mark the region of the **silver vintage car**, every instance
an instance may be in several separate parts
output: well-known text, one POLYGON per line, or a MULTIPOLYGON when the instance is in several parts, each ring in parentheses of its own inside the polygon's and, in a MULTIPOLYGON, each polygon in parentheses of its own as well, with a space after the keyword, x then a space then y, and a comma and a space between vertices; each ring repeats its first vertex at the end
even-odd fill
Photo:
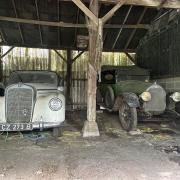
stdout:
POLYGON ((53 134, 58 135, 60 131, 60 126, 65 119, 65 98, 63 92, 63 81, 55 72, 45 71, 14 71, 10 76, 9 80, 5 89, 4 95, 5 96, 1 95, 0 100, 0 131, 25 131, 29 130, 38 129, 42 130, 48 128, 53 128, 53 134))

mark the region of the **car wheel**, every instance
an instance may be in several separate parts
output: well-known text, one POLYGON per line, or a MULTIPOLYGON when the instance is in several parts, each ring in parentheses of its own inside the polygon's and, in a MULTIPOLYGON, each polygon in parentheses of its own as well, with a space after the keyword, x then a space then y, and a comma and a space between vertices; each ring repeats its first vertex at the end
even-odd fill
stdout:
POLYGON ((62 136, 62 128, 58 127, 54 128, 53 129, 53 135, 54 137, 58 137, 62 136))
POLYGON ((115 96, 114 97, 114 92, 111 86, 108 86, 106 91, 105 98, 105 106, 108 108, 113 108, 115 96))
POLYGON ((119 112, 119 117, 121 124, 122 128, 127 131, 135 130, 137 126, 137 112, 136 108, 131 107, 126 103, 125 103, 120 107, 119 112))

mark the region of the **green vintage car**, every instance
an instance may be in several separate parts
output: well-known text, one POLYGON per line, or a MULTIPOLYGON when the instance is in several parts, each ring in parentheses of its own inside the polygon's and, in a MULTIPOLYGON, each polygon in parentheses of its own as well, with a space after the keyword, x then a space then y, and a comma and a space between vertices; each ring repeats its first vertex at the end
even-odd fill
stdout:
POLYGON ((136 129, 138 118, 136 118, 140 116, 145 117, 144 119, 148 118, 154 115, 159 115, 165 112, 166 106, 166 93, 164 89, 159 85, 155 82, 149 82, 149 77, 150 73, 148 70, 140 68, 136 66, 102 66, 101 77, 101 81, 98 85, 97 92, 97 104, 103 106, 110 111, 119 111, 119 118, 123 129, 128 131, 136 129))

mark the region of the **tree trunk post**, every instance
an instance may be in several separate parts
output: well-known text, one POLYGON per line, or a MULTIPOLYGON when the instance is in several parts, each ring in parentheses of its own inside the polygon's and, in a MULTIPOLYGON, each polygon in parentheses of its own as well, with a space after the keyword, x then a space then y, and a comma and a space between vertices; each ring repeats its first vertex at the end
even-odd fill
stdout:
MULTIPOLYGON (((99 42, 98 27, 93 21, 89 19, 89 24, 92 26, 89 26, 89 52, 88 71, 88 79, 87 102, 87 121, 85 121, 83 129, 83 137, 88 137, 99 136, 99 131, 98 126, 96 120, 96 92, 97 84, 96 86, 97 76, 97 64, 99 61, 99 56, 101 53, 102 52, 98 52, 99 48, 99 42)), ((95 0, 90 3, 90 9, 94 14, 97 18, 98 16, 98 0, 95 0)))

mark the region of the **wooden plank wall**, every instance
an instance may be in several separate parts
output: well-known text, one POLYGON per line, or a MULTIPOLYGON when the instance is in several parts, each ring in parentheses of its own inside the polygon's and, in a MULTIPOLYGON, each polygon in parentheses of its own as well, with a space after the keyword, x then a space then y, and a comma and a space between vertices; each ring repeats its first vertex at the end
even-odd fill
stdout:
MULTIPOLYGON (((3 58, 3 81, 6 83, 9 77, 9 75, 12 71, 17 70, 48 70, 48 68, 49 60, 48 62, 49 53, 47 49, 41 49, 21 48, 14 48, 7 56, 3 58)), ((86 96, 87 88, 87 69, 88 55, 88 51, 83 54, 73 63, 72 70, 72 79, 71 96, 73 109, 86 109, 86 104, 87 94, 86 96)), ((132 62, 128 59, 126 55, 122 53, 103 53, 102 64, 103 65, 132 65, 132 62)), ((55 71, 65 79, 66 75, 66 62, 65 62, 52 50, 50 50, 51 56, 51 71, 55 71)), ((66 52, 64 51, 58 51, 63 55, 66 59, 66 52)), ((78 53, 79 52, 75 51, 73 53, 73 57, 75 57, 78 53)), ((8 49, 3 48, 3 51, 6 51, 8 49)))

